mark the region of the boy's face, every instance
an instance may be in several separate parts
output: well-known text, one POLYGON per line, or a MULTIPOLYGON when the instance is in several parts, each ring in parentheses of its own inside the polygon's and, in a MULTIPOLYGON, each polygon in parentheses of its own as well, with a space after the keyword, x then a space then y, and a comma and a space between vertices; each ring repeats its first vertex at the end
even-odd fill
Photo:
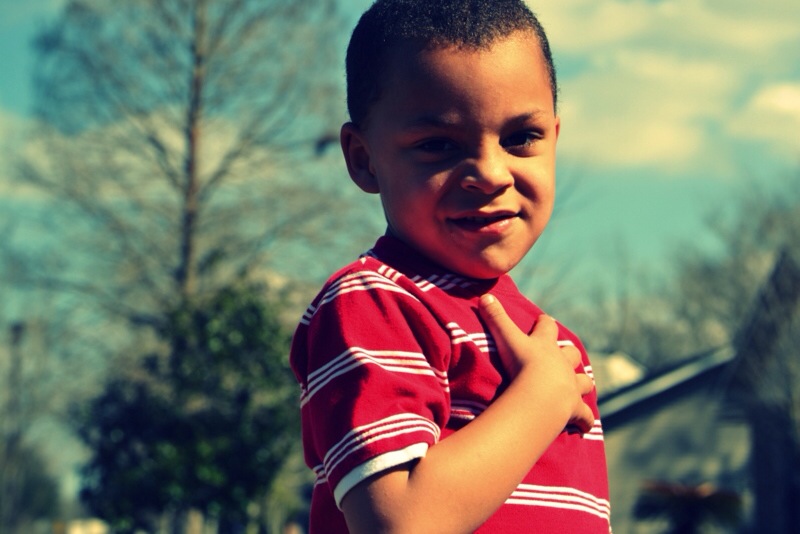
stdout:
POLYGON ((342 144, 351 177, 365 191, 380 194, 390 233, 449 270, 474 278, 493 278, 507 272, 521 260, 544 230, 552 212, 555 189, 555 153, 559 127, 545 63, 534 35, 520 32, 497 41, 487 50, 444 48, 424 50, 411 43, 398 44, 390 55, 379 100, 372 106, 366 127, 361 129, 349 123, 342 128, 342 144))

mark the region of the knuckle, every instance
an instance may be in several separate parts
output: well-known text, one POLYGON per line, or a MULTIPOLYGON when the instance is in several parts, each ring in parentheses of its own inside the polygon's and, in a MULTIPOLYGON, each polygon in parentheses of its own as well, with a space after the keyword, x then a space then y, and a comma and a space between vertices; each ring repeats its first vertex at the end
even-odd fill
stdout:
POLYGON ((503 309, 500 305, 495 303, 488 306, 485 313, 488 318, 492 319, 497 320, 503 317, 505 313, 503 309))
POLYGON ((505 311, 500 303, 495 299, 484 299, 481 304, 480 310, 483 317, 488 321, 495 323, 501 321, 505 315, 505 311))
POLYGON ((549 328, 552 327, 557 327, 556 322, 554 318, 546 314, 542 314, 537 318, 537 323, 549 328))

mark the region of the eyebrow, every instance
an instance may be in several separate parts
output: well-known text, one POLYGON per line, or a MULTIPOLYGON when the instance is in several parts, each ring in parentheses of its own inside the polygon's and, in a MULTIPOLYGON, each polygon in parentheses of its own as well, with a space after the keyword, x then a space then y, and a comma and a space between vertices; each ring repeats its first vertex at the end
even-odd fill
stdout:
MULTIPOLYGON (((412 118, 403 124, 404 128, 408 129, 423 128, 427 127, 444 128, 451 127, 459 125, 458 114, 454 113, 446 113, 441 115, 423 115, 412 118)), ((524 113, 511 117, 506 123, 520 124, 525 122, 538 120, 541 117, 547 115, 547 110, 536 109, 529 112, 524 113)))
POLYGON ((457 119, 456 114, 450 113, 440 115, 423 115, 411 118, 403 124, 404 127, 410 129, 428 127, 449 127, 457 125, 459 122, 457 119))

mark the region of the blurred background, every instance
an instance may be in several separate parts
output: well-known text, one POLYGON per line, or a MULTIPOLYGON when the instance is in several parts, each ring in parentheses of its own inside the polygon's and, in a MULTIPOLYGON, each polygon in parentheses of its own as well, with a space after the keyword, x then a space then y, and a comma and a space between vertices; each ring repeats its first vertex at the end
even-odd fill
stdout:
MULTIPOLYGON (((0 4, 0 533, 303 533, 311 475, 302 462, 297 418, 297 389, 286 358, 294 325, 326 276, 370 246, 383 229, 379 203, 350 184, 338 150, 338 128, 345 119, 343 61, 348 35, 369 0, 29 0, 0 4)), ((513 275, 524 293, 580 335, 593 358, 607 445, 615 533, 795 532, 800 519, 800 267, 800 4, 794 0, 563 0, 530 3, 549 32, 560 81, 559 199, 551 226, 513 275)))

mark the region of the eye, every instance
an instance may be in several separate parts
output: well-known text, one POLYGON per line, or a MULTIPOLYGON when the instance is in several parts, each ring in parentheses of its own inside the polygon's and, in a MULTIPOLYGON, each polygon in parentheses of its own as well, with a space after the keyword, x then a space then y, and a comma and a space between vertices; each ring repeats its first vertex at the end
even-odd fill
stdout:
POLYGON ((523 151, 531 149, 535 143, 543 138, 542 132, 534 130, 523 130, 512 134, 502 140, 500 145, 502 146, 510 151, 523 151))
POLYGON ((416 148, 424 152, 431 153, 437 153, 453 151, 458 148, 455 142, 445 138, 434 138, 432 139, 427 139, 417 144, 416 148))

